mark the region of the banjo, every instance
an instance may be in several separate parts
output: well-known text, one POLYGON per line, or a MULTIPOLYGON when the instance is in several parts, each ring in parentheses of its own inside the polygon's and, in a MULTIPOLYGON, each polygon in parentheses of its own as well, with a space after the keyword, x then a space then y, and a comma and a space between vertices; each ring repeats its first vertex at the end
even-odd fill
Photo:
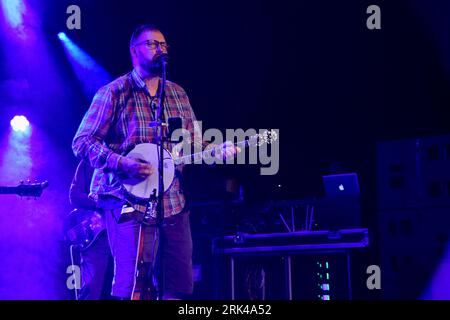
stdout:
MULTIPOLYGON (((164 192, 168 190, 173 182, 175 175, 175 168, 179 165, 194 163, 203 159, 214 157, 217 148, 211 148, 211 149, 189 155, 174 158, 168 150, 163 149, 163 178, 164 192)), ((156 171, 144 179, 134 178, 122 178, 121 182, 128 193, 139 201, 146 201, 152 196, 159 195, 158 170, 154 170, 156 171)), ((157 169, 159 162, 158 156, 159 150, 159 145, 151 143, 142 143, 135 146, 126 156, 140 161, 148 163, 157 169)), ((234 144, 242 149, 251 146, 260 146, 264 144, 270 144, 278 139, 278 133, 274 130, 267 130, 262 133, 251 136, 248 140, 244 140, 234 144)))

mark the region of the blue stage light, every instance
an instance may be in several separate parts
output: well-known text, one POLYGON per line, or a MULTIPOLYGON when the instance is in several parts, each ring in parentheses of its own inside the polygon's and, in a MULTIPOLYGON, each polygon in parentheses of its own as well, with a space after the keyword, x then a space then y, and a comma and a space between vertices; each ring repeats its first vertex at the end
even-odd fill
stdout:
POLYGON ((63 32, 59 32, 57 35, 63 46, 65 52, 74 72, 81 84, 86 97, 90 100, 98 89, 112 80, 111 75, 84 50, 79 46, 63 32))
POLYGON ((26 8, 24 3, 23 0, 2 0, 1 2, 5 18, 8 23, 12 28, 16 28, 23 24, 23 16, 25 13, 26 8))
POLYGON ((59 39, 64 41, 67 40, 67 37, 65 33, 64 32, 60 32, 59 31, 58 36, 59 39))

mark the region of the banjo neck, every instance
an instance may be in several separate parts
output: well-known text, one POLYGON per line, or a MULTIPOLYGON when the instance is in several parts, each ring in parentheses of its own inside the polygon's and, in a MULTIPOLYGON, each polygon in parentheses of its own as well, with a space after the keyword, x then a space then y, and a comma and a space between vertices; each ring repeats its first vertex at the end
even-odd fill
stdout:
MULTIPOLYGON (((184 156, 174 159, 174 164, 177 165, 181 165, 201 162, 203 159, 207 159, 215 157, 215 154, 221 151, 222 147, 221 145, 210 149, 184 156)), ((234 144, 234 146, 242 148, 248 147, 250 144, 248 140, 244 140, 234 144)))

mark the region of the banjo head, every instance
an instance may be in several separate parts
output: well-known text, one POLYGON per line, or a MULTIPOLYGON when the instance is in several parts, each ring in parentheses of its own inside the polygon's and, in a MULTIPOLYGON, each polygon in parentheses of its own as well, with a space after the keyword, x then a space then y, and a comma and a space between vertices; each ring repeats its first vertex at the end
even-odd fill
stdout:
MULTIPOLYGON (((156 144, 148 143, 143 143, 135 146, 127 155, 128 157, 147 162, 154 168, 154 172, 151 175, 144 179, 134 178, 128 178, 122 179, 122 184, 129 193, 138 198, 147 199, 152 195, 154 190, 156 190, 156 195, 159 195, 158 172, 158 161, 159 163, 158 154, 159 148, 156 144)), ((173 182, 175 171, 174 161, 170 153, 164 148, 163 155, 163 174, 164 192, 168 190, 173 182)))

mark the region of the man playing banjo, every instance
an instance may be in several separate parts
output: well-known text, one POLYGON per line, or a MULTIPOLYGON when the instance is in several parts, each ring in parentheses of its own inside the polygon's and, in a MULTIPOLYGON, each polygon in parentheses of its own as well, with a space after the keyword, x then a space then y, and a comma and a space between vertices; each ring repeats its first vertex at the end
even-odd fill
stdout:
MULTIPOLYGON (((134 69, 98 90, 74 137, 72 148, 76 156, 89 162, 95 170, 91 185, 91 197, 97 201, 97 205, 104 209, 109 241, 114 261, 115 269, 111 295, 120 299, 129 299, 132 295, 135 282, 135 274, 139 233, 141 224, 135 217, 146 212, 146 204, 131 200, 123 183, 123 176, 132 179, 146 179, 158 172, 156 165, 141 161, 127 155, 135 146, 145 143, 153 143, 157 129, 149 127, 149 123, 155 120, 155 106, 159 103, 158 89, 160 84, 161 64, 159 58, 161 54, 167 54, 168 47, 165 37, 158 28, 152 25, 142 25, 135 30, 130 39, 130 54, 134 69)), ((160 235, 164 252, 160 252, 163 263, 163 299, 182 299, 193 292, 192 265, 192 241, 188 213, 185 209, 185 200, 179 179, 181 172, 177 169, 170 187, 164 194, 163 201, 165 222, 160 235)), ((164 92, 165 96, 163 107, 165 118, 178 117, 182 118, 182 128, 188 130, 193 138, 196 119, 187 95, 183 88, 167 80, 164 92)), ((155 226, 146 226, 143 230, 145 234, 144 249, 144 260, 154 263, 155 253, 155 226)), ((223 147, 220 156, 226 157, 233 156, 238 150, 228 141, 223 147)), ((164 147, 170 152, 173 144, 167 142, 164 147)))

